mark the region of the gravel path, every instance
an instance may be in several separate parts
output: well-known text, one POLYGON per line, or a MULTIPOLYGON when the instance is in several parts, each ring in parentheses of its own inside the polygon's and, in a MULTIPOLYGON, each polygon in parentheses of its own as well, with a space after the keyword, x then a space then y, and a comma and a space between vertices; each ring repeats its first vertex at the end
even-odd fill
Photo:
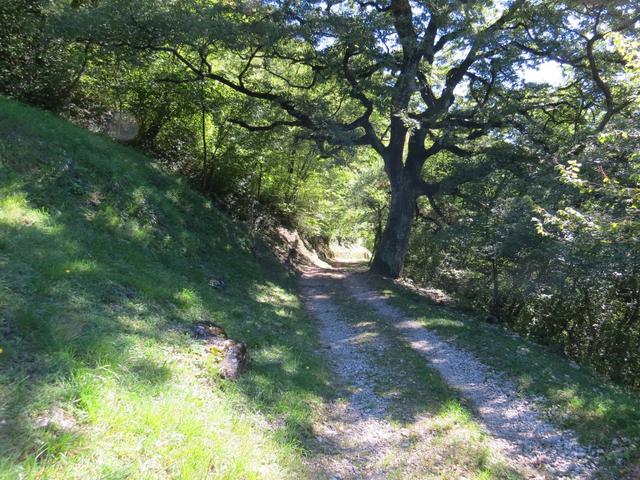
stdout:
POLYGON ((596 468, 595 454, 580 445, 572 432, 559 430, 545 421, 537 412, 534 402, 518 396, 515 386, 468 353, 444 341, 399 309, 390 305, 385 296, 369 287, 365 276, 342 270, 305 267, 301 278, 302 294, 306 306, 318 321, 324 351, 339 381, 339 388, 348 393, 329 405, 324 420, 314 427, 314 453, 307 463, 313 479, 347 480, 397 478, 433 478, 433 471, 423 476, 414 467, 422 460, 416 456, 430 455, 434 450, 415 448, 416 443, 429 444, 429 426, 421 430, 419 418, 409 427, 388 422, 389 398, 377 395, 373 388, 381 378, 398 373, 382 370, 373 358, 391 347, 380 331, 381 325, 346 320, 335 298, 352 298, 375 313, 384 323, 395 327, 404 341, 423 356, 448 384, 456 389, 475 406, 479 420, 489 434, 489 449, 518 471, 526 479, 590 479, 596 468), (412 448, 407 448, 409 436, 412 440, 412 448))
MULTIPOLYGON (((337 399, 326 405, 324 418, 314 426, 309 455, 306 462, 312 480, 352 480, 395 479, 410 480, 475 478, 482 470, 508 472, 520 471, 522 478, 540 478, 527 469, 513 465, 500 453, 500 449, 480 431, 445 415, 434 415, 423 409, 413 410, 402 393, 416 386, 413 370, 407 368, 403 360, 389 361, 402 341, 398 335, 393 335, 376 320, 370 309, 362 310, 363 315, 355 315, 352 309, 355 302, 348 292, 346 283, 349 273, 307 266, 301 280, 303 302, 318 322, 323 351, 336 376, 337 399), (352 301, 349 308, 344 304, 352 301)), ((445 406, 432 403, 431 408, 441 408, 445 406)), ((428 392, 430 385, 423 384, 422 388, 428 392)))
POLYGON ((552 478, 588 479, 592 476, 596 466, 595 457, 589 450, 580 445, 572 432, 559 430, 543 420, 536 410, 534 403, 524 398, 519 398, 515 386, 510 382, 502 378, 468 352, 463 351, 440 339, 437 335, 423 327, 420 323, 410 318, 401 310, 388 304, 387 299, 381 294, 371 289, 360 275, 348 275, 346 286, 357 301, 365 303, 397 328, 412 348, 421 353, 448 383, 474 404, 482 421, 491 435, 497 440, 504 454, 521 465, 534 467, 545 476, 552 478))
POLYGON ((376 395, 372 388, 376 378, 381 373, 374 368, 371 353, 376 350, 383 350, 387 347, 381 339, 367 335, 366 327, 359 328, 342 319, 338 308, 331 299, 345 275, 337 271, 308 268, 302 276, 303 299, 308 309, 319 322, 321 342, 324 348, 331 351, 327 355, 342 386, 350 391, 346 400, 333 402, 327 409, 327 417, 315 427, 316 442, 315 449, 317 453, 309 463, 313 479, 385 479, 385 468, 379 461, 401 446, 403 441, 402 433, 383 418, 387 408, 387 400, 376 395))

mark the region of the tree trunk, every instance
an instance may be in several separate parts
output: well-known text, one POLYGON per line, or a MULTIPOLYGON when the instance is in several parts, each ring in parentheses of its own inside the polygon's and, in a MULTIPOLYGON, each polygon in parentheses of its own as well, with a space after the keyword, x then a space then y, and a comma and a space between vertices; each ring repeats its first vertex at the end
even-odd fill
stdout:
POLYGON ((417 196, 417 188, 414 181, 407 175, 402 175, 398 182, 392 182, 391 200, 387 222, 381 237, 376 247, 370 270, 385 277, 396 278, 400 276, 409 245, 409 241, 415 210, 415 204, 417 196))
POLYGON ((494 315, 498 316, 500 312, 499 288, 498 275, 497 255, 495 253, 495 244, 494 247, 494 256, 491 261, 492 292, 492 300, 491 311, 494 315))

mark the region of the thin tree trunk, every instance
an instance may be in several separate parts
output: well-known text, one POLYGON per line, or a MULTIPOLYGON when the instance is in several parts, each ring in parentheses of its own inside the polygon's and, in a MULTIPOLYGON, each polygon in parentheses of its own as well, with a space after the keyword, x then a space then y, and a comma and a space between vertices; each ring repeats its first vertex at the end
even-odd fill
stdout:
POLYGON ((209 171, 208 160, 208 154, 206 132, 206 110, 203 99, 201 102, 201 133, 203 148, 203 163, 202 170, 203 174, 202 179, 202 183, 201 187, 205 193, 208 186, 207 183, 208 177, 207 172, 209 171))
POLYGON ((499 287, 498 278, 498 274, 497 255, 495 251, 495 244, 494 246, 494 255, 492 259, 491 267, 492 283, 492 304, 491 309, 493 314, 497 316, 500 312, 499 287))

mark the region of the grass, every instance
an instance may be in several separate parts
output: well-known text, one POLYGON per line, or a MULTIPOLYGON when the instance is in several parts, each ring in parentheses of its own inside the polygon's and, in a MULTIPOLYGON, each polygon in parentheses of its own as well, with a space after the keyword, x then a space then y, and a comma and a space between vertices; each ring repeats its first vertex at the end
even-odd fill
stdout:
POLYGON ((335 291, 334 299, 341 311, 341 318, 351 323, 360 334, 364 334, 363 346, 369 353, 379 374, 372 379, 374 392, 381 398, 389 399, 387 420, 408 430, 409 454, 386 459, 389 468, 387 479, 440 479, 463 478, 488 480, 493 479, 513 479, 522 478, 492 447, 486 432, 475 419, 471 406, 453 389, 447 384, 437 371, 431 368, 421 355, 408 345, 401 337, 397 329, 385 318, 363 303, 356 303, 345 290, 335 291), (367 349, 366 344, 381 337, 388 348, 382 349, 367 349))
POLYGON ((585 367, 580 367, 552 350, 521 338, 505 329, 487 324, 476 316, 438 305, 426 298, 384 279, 369 276, 369 284, 388 295, 391 303, 401 308, 444 339, 464 349, 472 352, 484 363, 513 379, 521 393, 538 399, 543 409, 553 423, 574 430, 582 443, 596 446, 601 450, 603 459, 602 478, 619 478, 627 472, 631 472, 640 461, 640 396, 637 392, 616 385, 585 367))
MULTIPOLYGON (((316 353, 317 333, 298 300, 293 279, 265 254, 258 262, 251 253, 251 242, 246 234, 182 182, 166 174, 138 152, 82 130, 41 111, 0 99, 0 479, 180 479, 280 479, 304 477, 305 441, 331 387, 329 377, 316 353), (188 329, 199 320, 212 320, 224 326, 232 337, 247 342, 251 356, 251 370, 238 382, 221 381, 216 374, 216 363, 191 336, 188 329), (69 429, 54 421, 43 427, 41 420, 58 416, 73 424, 69 429), (208 280, 224 276, 228 288, 213 289, 208 280)), ((524 394, 539 396, 553 422, 575 429, 583 442, 601 446, 607 463, 603 477, 614 478, 640 461, 640 402, 637 393, 615 386, 585 368, 577 368, 556 353, 481 322, 478 318, 439 306, 383 280, 371 279, 391 300, 447 340, 470 351, 496 370, 508 372, 524 394)), ((514 473, 493 458, 468 406, 405 344, 374 313, 337 296, 348 316, 386 338, 394 347, 375 361, 392 375, 374 386, 381 395, 393 395, 392 421, 432 432, 427 450, 417 452, 419 471, 434 477, 511 478, 514 473)))
POLYGON ((327 389, 328 377, 315 353, 317 334, 296 296, 295 285, 284 270, 266 257, 258 263, 250 252, 251 243, 245 233, 182 182, 166 174, 140 153, 73 126, 49 114, 0 98, 0 396, 0 479, 29 478, 66 479, 200 479, 300 478, 305 439, 327 389), (247 342, 251 358, 251 370, 238 382, 221 381, 216 374, 216 365, 190 333, 190 326, 206 318, 224 326, 231 337, 247 342), (38 419, 55 416, 53 412, 72 423, 71 429, 54 422, 38 427, 38 419), (227 289, 212 289, 208 280, 224 276, 227 289))

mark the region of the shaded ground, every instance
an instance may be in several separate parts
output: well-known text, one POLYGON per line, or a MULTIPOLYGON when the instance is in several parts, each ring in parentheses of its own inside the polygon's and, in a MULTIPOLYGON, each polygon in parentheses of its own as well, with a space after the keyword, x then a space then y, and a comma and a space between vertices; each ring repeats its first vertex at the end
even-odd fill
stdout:
POLYGON ((445 342, 410 318, 401 310, 388 304, 385 298, 367 284, 365 275, 342 269, 330 270, 312 267, 305 270, 301 280, 305 304, 318 321, 326 355, 342 383, 343 391, 329 408, 325 421, 316 426, 315 454, 308 461, 317 478, 459 478, 480 476, 484 478, 591 478, 595 469, 595 457, 593 452, 581 446, 573 433, 556 429, 537 414, 534 402, 518 397, 515 387, 469 354, 445 342), (433 426, 445 418, 446 404, 456 404, 456 394, 463 396, 457 404, 462 411, 473 411, 475 416, 457 424, 457 428, 439 431, 433 426), (402 355, 409 355, 409 351, 430 367, 431 379, 421 378, 419 370, 402 364, 402 355), (439 396, 428 391, 439 389, 439 396))

